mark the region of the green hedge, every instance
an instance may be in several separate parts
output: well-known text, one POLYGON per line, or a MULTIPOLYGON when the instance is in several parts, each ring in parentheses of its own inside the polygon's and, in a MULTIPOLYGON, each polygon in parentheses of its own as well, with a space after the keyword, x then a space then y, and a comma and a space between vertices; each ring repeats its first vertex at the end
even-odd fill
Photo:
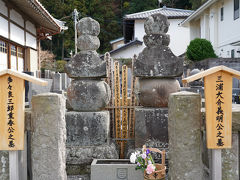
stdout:
POLYGON ((187 48, 187 50, 186 55, 188 59, 194 61, 198 61, 203 60, 209 58, 215 58, 217 57, 215 53, 212 45, 211 42, 205 39, 195 38, 197 39, 192 40, 187 48))

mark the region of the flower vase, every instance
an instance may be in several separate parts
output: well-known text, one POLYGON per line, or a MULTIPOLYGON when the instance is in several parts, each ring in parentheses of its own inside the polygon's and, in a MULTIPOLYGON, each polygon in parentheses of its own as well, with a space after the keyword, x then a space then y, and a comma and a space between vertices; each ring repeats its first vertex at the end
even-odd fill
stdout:
POLYGON ((155 164, 156 166, 156 171, 150 174, 147 174, 146 169, 144 172, 144 180, 164 180, 166 176, 166 166, 163 164, 155 164))

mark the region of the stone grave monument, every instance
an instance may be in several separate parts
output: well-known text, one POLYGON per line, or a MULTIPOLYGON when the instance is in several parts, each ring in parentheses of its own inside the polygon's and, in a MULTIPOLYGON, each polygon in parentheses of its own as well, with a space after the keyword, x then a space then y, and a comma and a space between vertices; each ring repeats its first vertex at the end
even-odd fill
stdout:
POLYGON ((109 143, 109 124, 110 122, 109 111, 103 110, 109 102, 111 96, 109 87, 102 78, 106 78, 106 62, 100 58, 96 50, 100 47, 100 42, 97 36, 100 34, 100 27, 99 23, 91 18, 87 17, 80 20, 77 25, 77 29, 79 36, 77 45, 80 50, 80 52, 74 56, 65 68, 68 75, 72 80, 67 92, 67 98, 69 103, 73 110, 66 113, 67 133, 67 171, 68 175, 79 175, 88 174, 90 171, 90 164, 94 158, 103 159, 114 159, 118 158, 118 153, 116 152, 116 148, 114 144, 109 143))
POLYGON ((144 108, 136 108, 135 140, 135 148, 140 148, 144 144, 157 147, 158 148, 167 148, 168 144, 168 98, 170 93, 180 91, 180 86, 176 78, 182 75, 183 71, 183 58, 176 57, 172 52, 168 46, 170 42, 170 37, 167 33, 169 27, 169 23, 167 17, 161 14, 155 14, 147 18, 144 24, 146 34, 143 39, 146 46, 140 54, 134 63, 134 74, 139 80, 137 84, 137 93, 140 104, 144 108))

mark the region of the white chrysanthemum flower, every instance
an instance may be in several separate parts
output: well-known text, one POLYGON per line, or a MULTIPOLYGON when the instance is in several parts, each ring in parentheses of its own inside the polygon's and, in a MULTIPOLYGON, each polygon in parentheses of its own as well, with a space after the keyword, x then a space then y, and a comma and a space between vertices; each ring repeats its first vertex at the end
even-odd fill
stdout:
POLYGON ((130 162, 135 164, 136 162, 137 157, 136 153, 132 153, 130 157, 130 162))

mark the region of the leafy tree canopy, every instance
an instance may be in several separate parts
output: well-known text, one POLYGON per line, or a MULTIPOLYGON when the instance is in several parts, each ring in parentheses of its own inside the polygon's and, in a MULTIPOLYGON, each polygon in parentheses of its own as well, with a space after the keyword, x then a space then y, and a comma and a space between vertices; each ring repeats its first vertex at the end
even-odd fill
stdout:
MULTIPOLYGON (((122 32, 123 22, 123 16, 126 14, 134 13, 157 8, 159 7, 159 0, 50 0, 39 0, 49 12, 56 18, 66 22, 66 26, 68 26, 68 30, 63 33, 53 36, 52 41, 46 40, 41 41, 41 45, 43 50, 48 50, 54 53, 57 60, 61 60, 64 57, 70 57, 70 53, 72 50, 74 54, 74 24, 72 16, 72 12, 76 8, 80 14, 80 18, 87 17, 91 17, 99 22, 101 27, 101 31, 99 37, 101 45, 98 51, 100 53, 104 53, 111 50, 111 47, 109 41, 123 36, 122 32)), ((187 9, 195 9, 201 5, 205 0, 163 0, 161 6, 165 5, 169 7, 187 9)))

